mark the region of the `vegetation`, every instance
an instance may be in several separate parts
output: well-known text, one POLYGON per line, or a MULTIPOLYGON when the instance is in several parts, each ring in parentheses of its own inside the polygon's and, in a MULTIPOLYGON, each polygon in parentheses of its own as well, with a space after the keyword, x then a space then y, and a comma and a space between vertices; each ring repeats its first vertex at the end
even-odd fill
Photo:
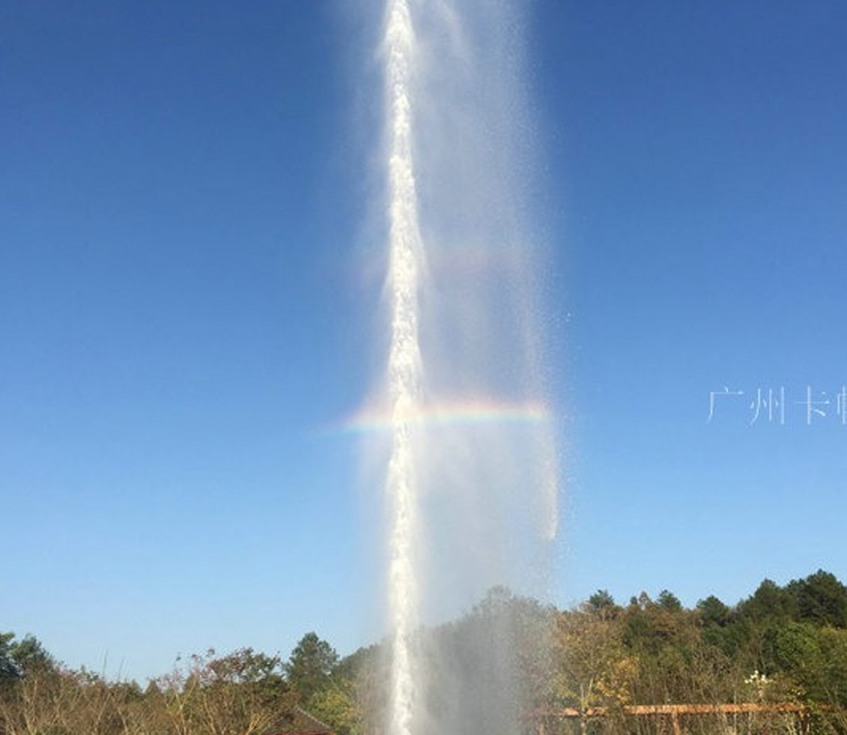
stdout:
MULTIPOLYGON (((792 703, 806 707, 805 732, 847 734, 847 588, 830 573, 820 571, 782 586, 765 579, 749 597, 732 606, 710 595, 688 610, 672 592, 663 589, 654 599, 643 593, 620 605, 603 589, 574 609, 560 611, 497 587, 462 619, 427 632, 421 644, 424 653, 449 651, 452 666, 487 691, 515 687, 521 694, 524 712, 491 711, 507 705, 510 698, 468 709, 469 727, 491 733, 488 720, 511 715, 529 732, 543 722, 546 733, 624 733, 660 735, 671 731, 663 718, 633 718, 630 706, 643 704, 792 703), (577 716, 566 720, 558 715, 567 707, 577 716)), ((72 670, 57 662, 35 637, 0 633, 0 735, 254 735, 268 732, 276 722, 290 721, 299 706, 329 725, 340 735, 362 735, 380 732, 387 701, 388 668, 384 645, 374 645, 341 659, 330 644, 309 631, 285 660, 246 648, 221 656, 212 651, 179 662, 172 672, 141 685, 132 681, 111 681, 85 670, 72 670)), ((683 719, 682 728, 687 734, 795 732, 801 723, 796 713, 764 711, 683 719)), ((446 695, 431 683, 433 702, 446 695)))

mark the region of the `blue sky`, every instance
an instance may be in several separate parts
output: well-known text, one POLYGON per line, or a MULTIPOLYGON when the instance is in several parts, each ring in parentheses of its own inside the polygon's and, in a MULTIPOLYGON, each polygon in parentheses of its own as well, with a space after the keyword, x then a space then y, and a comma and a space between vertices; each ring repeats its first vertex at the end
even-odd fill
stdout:
MULTIPOLYGON (((65 662, 138 678, 165 672, 178 653, 249 646, 285 655, 312 628, 346 654, 378 636, 372 518, 357 493, 358 449, 348 437, 326 430, 360 405, 379 357, 371 344, 377 295, 366 269, 379 100, 373 48, 378 11, 351 12, 334 3, 43 3, 6 4, 0 11, 0 531, 0 629, 34 633, 65 662)), ((617 598, 669 588, 689 604, 713 593, 731 604, 768 576, 780 582, 824 568, 847 580, 842 528, 847 494, 847 427, 834 409, 847 372, 840 317, 844 315, 847 229, 847 50, 842 39, 847 10, 838 2, 603 3, 538 1, 530 14, 527 66, 542 167, 538 211, 552 258, 545 323, 552 348, 553 398, 563 437, 563 526, 551 588, 551 599, 564 606, 604 586, 617 598), (752 421, 756 392, 785 391, 785 421, 752 421), (826 413, 806 423, 807 388, 826 413), (718 396, 709 422, 709 393, 727 388, 744 396, 718 396)))
POLYGON ((846 355, 837 320, 844 309, 845 180, 847 99, 839 81, 847 70, 847 55, 834 29, 845 20, 844 9, 833 3, 778 3, 704 4, 654 3, 544 4, 539 7, 540 58, 537 64, 540 105, 546 115, 555 229, 573 317, 563 349, 570 417, 570 523, 559 590, 578 599, 595 580, 624 600, 643 586, 652 593, 666 585, 690 604, 709 591, 734 602, 767 575, 781 582, 824 566, 844 578, 845 427, 833 409, 844 380, 846 355), (785 423, 753 421, 756 393, 785 388, 785 423), (807 426, 804 399, 810 386, 815 400, 834 401, 807 426), (712 421, 707 424, 709 393, 726 387, 745 396, 719 398, 712 421))

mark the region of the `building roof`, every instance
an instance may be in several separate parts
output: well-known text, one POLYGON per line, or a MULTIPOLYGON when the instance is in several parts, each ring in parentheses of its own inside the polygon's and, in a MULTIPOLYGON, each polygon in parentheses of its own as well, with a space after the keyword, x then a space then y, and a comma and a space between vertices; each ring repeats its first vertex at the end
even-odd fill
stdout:
POLYGON ((266 731, 265 735, 332 735, 333 731, 330 726, 315 717, 297 705, 292 711, 275 722, 273 726, 266 731))

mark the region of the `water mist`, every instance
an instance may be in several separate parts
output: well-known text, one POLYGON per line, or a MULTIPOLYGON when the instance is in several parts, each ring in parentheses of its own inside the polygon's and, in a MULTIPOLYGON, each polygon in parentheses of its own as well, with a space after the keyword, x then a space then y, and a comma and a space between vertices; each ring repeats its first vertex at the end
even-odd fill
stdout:
POLYGON ((449 646, 449 636, 428 637, 422 627, 457 617, 497 585, 535 594, 543 584, 546 550, 556 531, 556 467, 551 424, 545 401, 537 283, 538 250, 532 234, 532 159, 521 73, 521 22, 516 3, 463 0, 387 0, 381 52, 384 68, 384 169, 387 239, 385 300, 390 332, 386 376, 376 422, 389 442, 386 477, 389 621, 392 643, 388 735, 442 735, 478 729, 503 734, 517 730, 520 705, 508 637, 491 629, 475 643, 466 641, 461 656, 449 646))

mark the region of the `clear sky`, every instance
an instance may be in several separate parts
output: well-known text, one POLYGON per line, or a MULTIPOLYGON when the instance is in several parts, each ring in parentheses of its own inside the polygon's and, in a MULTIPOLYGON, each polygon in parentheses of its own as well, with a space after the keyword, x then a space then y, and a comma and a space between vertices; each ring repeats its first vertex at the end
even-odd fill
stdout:
MULTIPOLYGON (((67 664, 142 678, 167 671, 178 653, 249 646, 286 655, 304 632, 315 630, 345 654, 379 636, 371 535, 375 524, 358 497, 356 444, 333 428, 360 406, 379 356, 370 344, 377 298, 367 268, 379 101, 373 46, 379 13, 330 2, 75 3, 41 0, 0 6, 0 629, 34 633, 67 664)), ((538 2, 530 15, 527 67, 543 167, 538 210, 553 258, 545 323, 552 346, 553 401, 562 434, 563 522, 550 598, 565 606, 604 586, 618 599, 668 588, 689 605, 712 593, 734 603, 767 576, 781 583, 824 567, 847 581, 847 417, 837 395, 847 383, 847 349, 842 332, 847 266, 847 8, 840 2, 538 2)))

